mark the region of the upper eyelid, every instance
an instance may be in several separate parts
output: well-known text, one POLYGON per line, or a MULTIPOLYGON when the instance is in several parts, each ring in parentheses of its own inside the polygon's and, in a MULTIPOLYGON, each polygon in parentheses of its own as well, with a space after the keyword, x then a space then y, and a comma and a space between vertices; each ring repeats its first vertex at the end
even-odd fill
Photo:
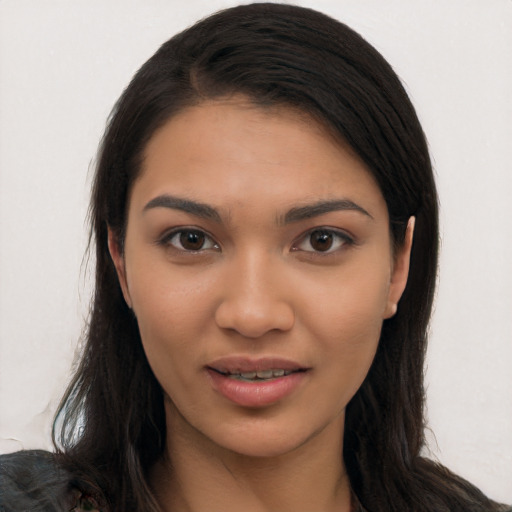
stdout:
POLYGON ((195 231, 203 233, 208 237, 215 241, 215 237, 208 231, 203 228, 198 227, 194 226, 177 226, 179 227, 170 228, 166 230, 159 236, 159 240, 166 238, 172 237, 178 233, 186 231, 195 231))
MULTIPOLYGON (((180 227, 171 228, 165 231, 157 238, 156 243, 159 244, 168 243, 176 234, 187 231, 195 231, 203 233, 209 239, 216 245, 220 248, 221 246, 214 236, 205 229, 193 226, 178 226, 180 227)), ((191 250, 186 252, 192 252, 191 250)))
POLYGON ((323 231, 330 232, 340 237, 351 241, 355 243, 355 236, 346 230, 339 228, 332 227, 328 226, 316 226, 303 232, 298 236, 294 239, 294 243, 301 240, 308 235, 317 231, 323 231))

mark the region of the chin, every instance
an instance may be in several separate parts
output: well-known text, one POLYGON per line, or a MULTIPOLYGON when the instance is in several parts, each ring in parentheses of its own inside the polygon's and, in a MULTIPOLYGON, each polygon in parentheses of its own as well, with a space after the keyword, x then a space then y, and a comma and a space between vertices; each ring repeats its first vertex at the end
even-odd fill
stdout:
POLYGON ((243 456, 257 458, 272 458, 285 456, 315 442, 315 438, 321 438, 324 433, 330 438, 334 432, 334 437, 342 439, 343 425, 343 418, 339 417, 335 421, 324 424, 314 425, 311 419, 297 418, 279 421, 275 418, 259 419, 255 417, 235 425, 224 425, 222 430, 210 431, 209 439, 218 446, 231 452, 243 456))
POLYGON ((234 454, 241 456, 253 458, 274 458, 284 456, 294 451, 306 443, 307 438, 290 438, 290 436, 277 436, 274 438, 264 435, 259 436, 255 435, 250 438, 244 437, 237 439, 237 436, 230 436, 226 442, 219 441, 218 445, 228 450, 234 454))

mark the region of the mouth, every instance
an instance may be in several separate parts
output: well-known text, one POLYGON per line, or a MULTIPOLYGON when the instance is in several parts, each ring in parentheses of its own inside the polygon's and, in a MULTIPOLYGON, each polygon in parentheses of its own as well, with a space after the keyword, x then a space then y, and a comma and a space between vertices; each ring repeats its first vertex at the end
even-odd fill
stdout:
POLYGON ((256 360, 243 357, 229 357, 219 359, 205 367, 213 389, 234 404, 246 407, 261 407, 268 406, 285 399, 300 389, 307 380, 306 376, 311 368, 306 367, 289 360, 278 358, 265 358, 256 360))
POLYGON ((267 381, 283 377, 285 377, 294 373, 305 372, 306 368, 301 368, 294 370, 288 370, 281 368, 275 368, 263 370, 241 372, 243 371, 224 371, 210 367, 208 368, 224 376, 235 380, 239 380, 249 382, 267 381))

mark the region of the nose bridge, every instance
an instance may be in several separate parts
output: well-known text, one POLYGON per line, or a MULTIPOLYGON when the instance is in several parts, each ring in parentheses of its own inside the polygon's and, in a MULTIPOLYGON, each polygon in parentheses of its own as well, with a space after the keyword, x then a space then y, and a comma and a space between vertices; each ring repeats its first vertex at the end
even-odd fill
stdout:
POLYGON ((242 336, 254 338, 261 336, 269 331, 275 330, 284 331, 290 329, 294 322, 294 314, 292 305, 287 295, 285 284, 280 276, 280 261, 279 256, 271 254, 262 247, 252 247, 239 252, 230 263, 223 287, 222 299, 216 311, 216 320, 220 327, 238 331, 242 336))
POLYGON ((233 286, 233 292, 239 294, 243 297, 247 295, 247 298, 255 298, 259 294, 270 297, 278 291, 276 287, 271 287, 272 275, 276 269, 275 257, 272 258, 269 252, 259 247, 245 249, 234 262, 235 271, 233 275, 234 279, 233 286))

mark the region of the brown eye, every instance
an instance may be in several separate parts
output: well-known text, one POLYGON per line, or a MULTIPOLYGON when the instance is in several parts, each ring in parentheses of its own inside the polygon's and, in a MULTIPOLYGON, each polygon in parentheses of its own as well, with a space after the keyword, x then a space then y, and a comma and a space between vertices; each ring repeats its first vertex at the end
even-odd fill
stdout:
POLYGON ((204 233, 197 231, 184 231, 180 233, 179 239, 181 246, 186 250, 195 251, 202 250, 206 237, 204 233))
POLYGON ((185 252, 201 252, 207 250, 214 250, 218 251, 220 248, 211 237, 201 230, 193 229, 182 229, 173 232, 165 236, 160 243, 163 245, 169 245, 176 249, 185 252))
POLYGON ((333 232, 321 231, 317 231, 313 231, 310 235, 310 244, 312 248, 316 251, 322 252, 327 251, 332 247, 333 243, 333 232))
POLYGON ((315 229, 306 233, 302 237, 292 248, 293 251, 301 251, 313 253, 321 253, 328 254, 336 251, 346 246, 354 244, 354 240, 348 235, 342 231, 324 228, 326 229, 315 229))

